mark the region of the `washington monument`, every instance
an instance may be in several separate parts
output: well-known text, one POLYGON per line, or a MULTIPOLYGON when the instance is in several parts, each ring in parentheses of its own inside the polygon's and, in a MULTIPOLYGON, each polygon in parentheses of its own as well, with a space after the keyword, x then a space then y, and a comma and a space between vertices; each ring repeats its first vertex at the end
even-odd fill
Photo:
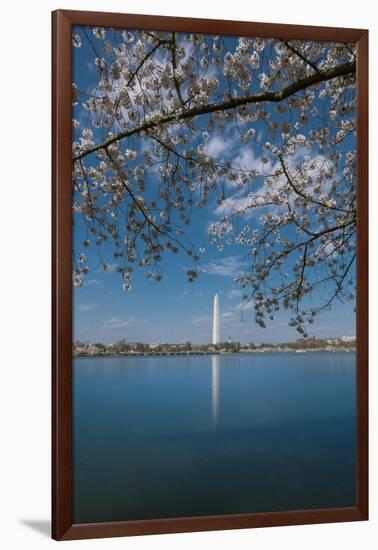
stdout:
POLYGON ((218 294, 215 294, 214 298, 213 313, 213 328, 212 345, 216 345, 220 343, 220 325, 219 304, 219 299, 218 294))

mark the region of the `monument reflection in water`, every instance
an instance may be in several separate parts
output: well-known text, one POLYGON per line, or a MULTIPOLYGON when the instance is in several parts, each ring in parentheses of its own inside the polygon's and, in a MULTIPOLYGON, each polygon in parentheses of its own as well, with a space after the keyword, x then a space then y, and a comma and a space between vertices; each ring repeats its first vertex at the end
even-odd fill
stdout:
POLYGON ((213 427, 216 428, 218 424, 219 413, 220 383, 220 360, 219 355, 214 355, 211 357, 212 371, 212 407, 213 427))
MULTIPOLYGON (((220 364, 219 355, 213 355, 211 359, 212 369, 212 407, 213 425, 215 429, 218 423, 219 409, 219 382, 220 372, 219 374, 220 364)), ((220 345, 220 313, 219 298, 217 293, 214 297, 213 308, 213 322, 212 345, 220 345)))

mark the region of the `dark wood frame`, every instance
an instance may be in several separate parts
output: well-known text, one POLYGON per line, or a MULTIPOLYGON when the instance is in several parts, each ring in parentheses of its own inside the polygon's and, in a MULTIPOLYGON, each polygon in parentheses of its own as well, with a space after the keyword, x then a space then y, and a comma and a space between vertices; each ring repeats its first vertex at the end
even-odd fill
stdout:
POLYGON ((231 21, 58 10, 52 13, 52 254, 53 262, 52 333, 52 538, 62 540, 162 533, 201 531, 363 520, 368 520, 368 34, 367 30, 256 23, 231 21), (244 36, 350 42, 357 42, 357 236, 357 376, 357 418, 356 507, 214 516, 82 524, 72 524, 72 290, 71 264, 71 29, 73 25, 105 26, 155 30, 183 31, 244 36))

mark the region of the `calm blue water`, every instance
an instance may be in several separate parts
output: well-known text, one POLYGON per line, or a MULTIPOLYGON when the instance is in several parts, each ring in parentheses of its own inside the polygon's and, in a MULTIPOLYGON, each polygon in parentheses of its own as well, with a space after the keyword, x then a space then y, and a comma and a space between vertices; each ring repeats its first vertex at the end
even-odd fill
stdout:
POLYGON ((94 522, 169 517, 256 512, 348 506, 355 505, 355 353, 287 353, 182 357, 76 358, 74 364, 74 522, 94 522))

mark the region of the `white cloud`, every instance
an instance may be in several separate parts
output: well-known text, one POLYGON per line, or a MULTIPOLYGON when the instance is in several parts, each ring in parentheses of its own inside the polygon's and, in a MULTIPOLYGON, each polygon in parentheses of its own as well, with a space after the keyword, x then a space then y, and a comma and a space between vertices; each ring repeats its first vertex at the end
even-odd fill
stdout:
POLYGON ((243 292, 241 290, 237 289, 232 289, 232 290, 228 292, 227 297, 229 299, 238 298, 242 296, 243 294, 243 292))
POLYGON ((93 62, 88 61, 85 63, 90 73, 94 73, 95 71, 95 67, 93 62))
POLYGON ((239 303, 232 308, 236 311, 244 311, 253 310, 254 308, 254 302, 251 300, 247 302, 243 302, 239 303))
POLYGON ((222 322, 229 323, 227 322, 232 322, 236 321, 236 318, 234 313, 230 311, 227 311, 221 314, 221 318, 222 322))
POLYGON ((261 157, 256 157, 253 149, 249 146, 245 146, 239 150, 239 154, 234 158, 234 162, 240 166, 240 168, 250 170, 256 170, 260 173, 267 175, 271 173, 272 167, 270 161, 264 165, 261 157))
POLYGON ((214 215, 222 217, 226 215, 230 215, 236 211, 242 211, 250 205, 251 199, 249 196, 244 196, 238 192, 229 197, 222 201, 222 203, 217 206, 214 211, 214 215))
POLYGON ((104 328, 126 328, 130 326, 134 321, 134 320, 133 316, 127 319, 123 319, 119 317, 112 317, 108 319, 104 319, 103 324, 104 328))
POLYGON ((84 285, 93 286, 103 286, 103 281, 96 279, 89 279, 84 281, 84 285))
POLYGON ((226 277, 236 277, 240 272, 245 264, 245 260, 240 256, 229 256, 216 260, 212 260, 206 265, 202 266, 202 272, 206 273, 210 275, 216 275, 226 277))
MULTIPOLYGON (((275 173, 277 169, 281 169, 280 161, 278 159, 273 163, 268 156, 268 162, 263 164, 261 155, 256 157, 253 148, 246 146, 239 150, 239 152, 233 159, 233 163, 239 166, 239 168, 249 170, 256 170, 260 176, 253 193, 247 186, 237 190, 214 209, 214 214, 219 217, 227 215, 231 215, 237 211, 243 212, 244 219, 249 219, 258 213, 260 216, 264 207, 258 208, 249 208, 250 204, 255 204, 256 198, 265 193, 265 187, 264 178, 275 173)), ((311 194, 319 173, 320 169, 332 169, 334 163, 326 158, 322 155, 318 154, 310 158, 313 163, 313 167, 308 169, 308 173, 313 177, 313 183, 307 187, 306 192, 311 194)), ((308 155, 308 150, 300 146, 293 157, 286 157, 285 162, 286 166, 293 178, 297 175, 298 165, 302 164, 308 155)), ((277 180, 270 185, 269 191, 273 193, 286 184, 286 178, 283 173, 277 180)), ((269 212, 274 213, 279 209, 279 205, 275 206, 269 205, 269 212)), ((324 186, 324 191, 328 193, 331 182, 331 178, 326 186, 324 186)), ((234 187, 233 182, 229 186, 234 187)))
POLYGON ((212 318, 208 315, 204 315, 206 316, 202 316, 194 318, 192 321, 193 324, 203 324, 208 323, 212 321, 212 318))
POLYGON ((233 145, 233 139, 223 139, 218 136, 213 136, 206 145, 206 154, 212 157, 217 158, 225 152, 232 149, 233 145))
MULTIPOLYGON (((179 299, 181 300, 183 299, 191 296, 196 297, 202 297, 207 295, 208 293, 205 291, 204 290, 200 291, 189 292, 188 290, 183 290, 179 295, 179 299)), ((186 270, 189 268, 185 268, 186 270)))
POLYGON ((81 312, 91 311, 99 308, 100 306, 99 304, 95 303, 83 303, 78 306, 78 310, 81 312))

